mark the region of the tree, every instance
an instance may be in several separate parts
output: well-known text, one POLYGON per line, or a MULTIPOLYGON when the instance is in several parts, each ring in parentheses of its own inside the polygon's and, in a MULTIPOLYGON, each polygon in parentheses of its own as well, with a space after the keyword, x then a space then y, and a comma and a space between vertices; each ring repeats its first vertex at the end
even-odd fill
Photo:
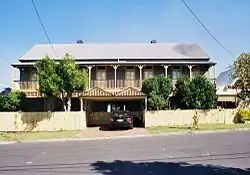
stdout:
POLYGON ((67 101, 68 111, 72 110, 71 109, 71 98, 74 92, 74 91, 78 90, 85 91, 87 83, 87 73, 84 71, 79 69, 78 65, 76 65, 74 61, 70 55, 68 54, 66 54, 64 58, 61 60, 60 61, 57 67, 57 74, 59 78, 59 87, 60 93, 62 100, 66 103, 67 101))
POLYGON ((7 94, 0 96, 0 111, 16 111, 23 110, 25 98, 26 97, 25 93, 24 93, 20 91, 12 91, 8 94, 7 94))
POLYGON ((189 87, 190 83, 190 78, 186 76, 182 76, 177 79, 177 82, 175 86, 175 94, 172 99, 171 102, 172 102, 172 106, 176 106, 181 108, 184 109, 188 109, 190 104, 189 103, 189 99, 191 95, 191 92, 189 87))
POLYGON ((36 62, 35 67, 36 69, 37 79, 39 83, 39 90, 41 94, 43 94, 48 97, 57 97, 59 93, 59 86, 60 78, 57 73, 57 66, 56 61, 47 56, 41 60, 36 62))
POLYGON ((85 91, 85 90, 87 83, 87 75, 86 71, 79 69, 78 65, 76 65, 74 61, 70 55, 66 54, 59 62, 57 65, 56 61, 48 57, 43 58, 43 59, 37 62, 35 66, 37 70, 37 75, 39 83, 40 88, 39 89, 41 94, 43 94, 48 97, 51 98, 57 98, 59 97, 62 101, 64 105, 64 110, 66 111, 70 111, 71 109, 71 99, 74 92, 79 90, 80 91, 85 91))
POLYGON ((242 100, 250 99, 250 53, 242 53, 237 59, 234 63, 235 73, 233 74, 233 78, 237 78, 237 81, 236 86, 241 89, 239 96, 242 100))
POLYGON ((142 86, 142 92, 147 96, 148 100, 148 108, 152 110, 158 110, 166 108, 168 103, 170 92, 171 94, 172 88, 172 84, 170 79, 164 76, 160 75, 161 76, 155 76, 147 79, 143 81, 142 86))
POLYGON ((201 75, 197 75, 197 76, 191 79, 191 80, 186 77, 181 77, 177 80, 176 91, 176 92, 174 96, 174 101, 178 101, 177 106, 182 109, 211 109, 216 107, 217 105, 217 100, 216 89, 214 85, 205 77, 201 75))
POLYGON ((216 88, 205 76, 199 75, 201 76, 197 76, 190 81, 190 83, 189 87, 191 96, 189 106, 192 109, 212 109, 216 107, 217 107, 217 99, 216 88))

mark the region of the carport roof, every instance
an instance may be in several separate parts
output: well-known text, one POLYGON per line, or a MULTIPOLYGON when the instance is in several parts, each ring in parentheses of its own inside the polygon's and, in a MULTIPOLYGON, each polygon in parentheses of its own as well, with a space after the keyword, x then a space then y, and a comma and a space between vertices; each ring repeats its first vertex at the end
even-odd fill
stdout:
POLYGON ((84 93, 83 92, 80 96, 84 98, 87 97, 144 97, 144 95, 141 91, 136 89, 132 87, 129 87, 121 90, 109 92, 109 91, 102 89, 98 87, 94 87, 96 88, 93 88, 84 93))

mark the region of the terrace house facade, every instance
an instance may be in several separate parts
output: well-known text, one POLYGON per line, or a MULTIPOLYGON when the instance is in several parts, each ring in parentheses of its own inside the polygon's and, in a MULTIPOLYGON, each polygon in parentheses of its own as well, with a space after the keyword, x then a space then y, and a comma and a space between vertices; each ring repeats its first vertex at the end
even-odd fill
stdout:
MULTIPOLYGON (((131 111, 144 111, 143 103, 145 98, 141 91, 141 86, 144 79, 157 75, 163 75, 171 78, 174 86, 178 77, 186 75, 191 77, 198 73, 206 76, 215 82, 215 67, 216 63, 210 61, 210 57, 196 44, 185 44, 161 43, 154 40, 148 43, 122 43, 100 44, 89 44, 81 42, 74 44, 53 44, 53 46, 48 44, 38 44, 33 46, 25 55, 20 58, 18 63, 12 64, 12 67, 20 71, 20 80, 13 80, 13 87, 26 93, 27 97, 30 101, 30 106, 32 106, 29 110, 38 111, 46 108, 39 92, 39 85, 36 79, 36 71, 34 67, 36 61, 48 56, 58 61, 67 53, 72 55, 76 63, 81 68, 88 70, 88 87, 87 91, 76 95, 72 103, 72 110, 81 110, 95 112, 109 112, 114 104, 131 111), (211 76, 209 70, 212 66, 214 70, 211 76)), ((60 101, 55 102, 54 110, 62 110, 61 105, 57 105, 60 101)))

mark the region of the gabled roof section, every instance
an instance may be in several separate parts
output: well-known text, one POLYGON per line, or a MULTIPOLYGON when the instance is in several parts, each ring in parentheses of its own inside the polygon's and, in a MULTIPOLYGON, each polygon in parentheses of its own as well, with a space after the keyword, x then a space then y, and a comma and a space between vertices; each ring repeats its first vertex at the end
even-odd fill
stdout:
POLYGON ((35 60, 43 58, 47 55, 56 59, 60 59, 62 57, 67 53, 71 54, 74 58, 79 59, 85 60, 90 59, 116 59, 120 58, 129 59, 143 58, 145 59, 149 58, 160 59, 197 59, 209 59, 209 56, 201 49, 199 45, 195 44, 187 44, 165 43, 122 43, 100 44, 88 44, 82 43, 84 44, 52 44, 59 58, 57 58, 53 50, 51 45, 47 44, 37 44, 32 47, 27 53, 20 58, 20 60, 35 60))
POLYGON ((144 96, 144 94, 140 91, 134 88, 130 87, 127 88, 117 93, 116 96, 119 96, 117 97, 122 96, 144 96))
POLYGON ((92 89, 91 89, 83 94, 83 96, 95 97, 93 96, 97 97, 100 96, 98 97, 102 96, 101 97, 105 96, 108 97, 113 96, 113 94, 102 89, 97 87, 96 87, 92 89))
POLYGON ((235 79, 231 76, 233 72, 234 74, 235 70, 234 68, 231 68, 227 70, 219 74, 219 75, 216 79, 216 85, 219 86, 226 86, 231 84, 234 83, 235 79))

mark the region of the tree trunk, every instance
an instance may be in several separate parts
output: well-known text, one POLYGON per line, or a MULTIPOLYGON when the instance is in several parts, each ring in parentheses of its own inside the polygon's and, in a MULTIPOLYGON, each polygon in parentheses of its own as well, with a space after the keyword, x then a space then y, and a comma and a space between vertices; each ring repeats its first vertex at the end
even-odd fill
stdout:
POLYGON ((68 109, 67 111, 71 111, 71 99, 72 98, 68 97, 67 105, 68 109))
POLYGON ((67 110, 67 106, 65 102, 63 102, 64 111, 66 112, 67 110))
POLYGON ((63 104, 64 111, 66 112, 67 110, 67 104, 65 98, 64 99, 62 94, 60 98, 63 104))

